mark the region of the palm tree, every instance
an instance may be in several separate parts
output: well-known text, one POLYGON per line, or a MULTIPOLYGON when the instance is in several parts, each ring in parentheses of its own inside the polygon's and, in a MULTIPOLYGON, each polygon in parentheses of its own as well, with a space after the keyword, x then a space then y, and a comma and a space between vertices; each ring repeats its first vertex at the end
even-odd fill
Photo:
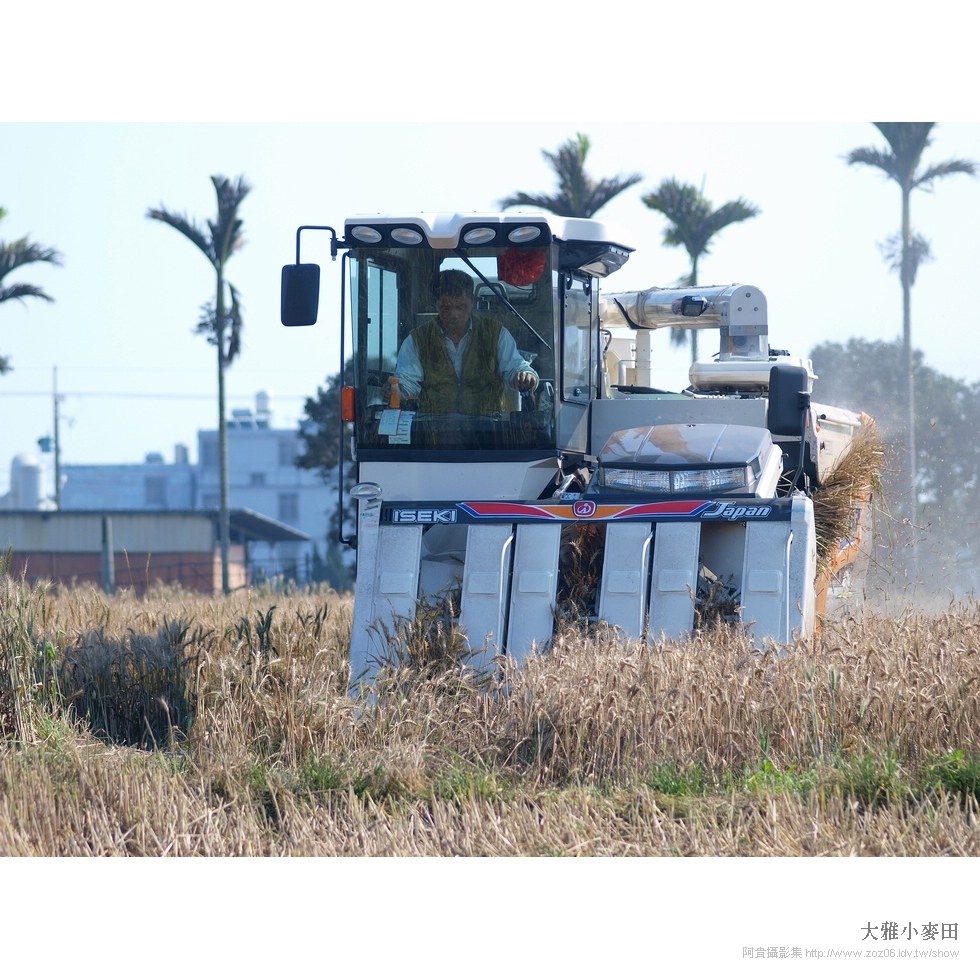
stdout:
MULTIPOLYGON (((23 302, 27 297, 42 299, 53 303, 54 299, 37 286, 25 283, 12 283, 4 286, 4 280, 14 269, 37 262, 46 262, 58 266, 62 265, 62 257, 56 250, 38 245, 24 237, 11 242, 0 241, 0 303, 16 299, 23 302)), ((8 357, 0 356, 0 374, 8 373, 11 369, 8 357)), ((0 207, 0 221, 4 218, 8 212, 0 207)))
POLYGON ((622 191, 642 180, 642 174, 635 174, 625 177, 619 176, 596 181, 585 172, 585 164, 591 145, 588 136, 578 133, 559 147, 556 152, 541 151, 544 158, 551 164, 558 181, 558 190, 554 195, 534 194, 518 192, 500 201, 500 207, 526 206, 542 209, 551 213, 568 217, 590 218, 622 191))
POLYGON ((225 397, 225 371, 239 351, 242 324, 239 294, 225 279, 225 266, 229 258, 243 247, 242 219, 238 215, 238 208, 251 189, 242 176, 234 182, 223 176, 211 176, 216 195, 218 208, 217 219, 208 221, 206 230, 183 215, 170 212, 162 206, 147 210, 147 217, 164 222, 177 230, 196 245, 206 256, 216 272, 215 301, 202 307, 202 316, 196 327, 197 332, 205 333, 217 349, 219 472, 220 488, 219 523, 223 594, 229 594, 229 547, 228 460, 225 397), (230 306, 226 295, 226 284, 230 295, 230 306))
POLYGON ((911 335, 910 297, 920 263, 930 257, 929 243, 912 230, 910 219, 910 199, 912 191, 919 188, 929 191, 934 180, 957 173, 975 174, 975 163, 969 160, 953 159, 920 169, 923 153, 931 142, 930 135, 935 122, 875 122, 875 126, 888 143, 888 151, 868 146, 852 150, 846 157, 847 163, 874 166, 899 185, 901 196, 901 229, 898 236, 893 236, 880 248, 889 266, 899 273, 902 291, 903 313, 903 371, 906 387, 907 414, 906 419, 907 474, 910 520, 914 527, 917 517, 914 368, 911 335))
MULTIPOLYGON (((698 264, 701 257, 709 253, 711 239, 728 225, 746 220, 760 214, 760 209, 741 198, 729 202, 716 209, 697 187, 670 178, 663 181, 656 190, 643 196, 642 201, 648 207, 663 214, 669 223, 664 235, 664 244, 671 246, 682 246, 687 252, 691 262, 691 272, 678 284, 694 286, 698 284, 698 264)), ((676 345, 683 343, 685 332, 690 334, 692 360, 696 362, 698 355, 697 330, 671 330, 671 342, 676 345)))

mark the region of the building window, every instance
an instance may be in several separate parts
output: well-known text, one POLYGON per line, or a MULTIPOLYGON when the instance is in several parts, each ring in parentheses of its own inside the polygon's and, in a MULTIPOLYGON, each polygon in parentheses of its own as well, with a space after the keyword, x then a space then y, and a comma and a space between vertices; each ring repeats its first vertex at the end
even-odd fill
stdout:
POLYGON ((202 440, 200 447, 201 459, 200 461, 202 469, 209 470, 214 470, 218 469, 219 463, 218 444, 217 440, 212 440, 202 440))
POLYGON ((289 493, 280 493, 278 497, 278 519, 284 523, 296 523, 299 519, 299 494, 291 492, 289 493))
POLYGON ((204 510, 218 510, 220 506, 220 495, 215 493, 203 493, 201 499, 201 508, 204 510))
POLYGON ((146 476, 144 480, 144 503, 146 507, 160 507, 162 508, 167 506, 167 486, 165 476, 146 476))
POLYGON ((291 467, 295 466, 295 461, 298 454, 298 444, 295 438, 290 437, 288 438, 280 438, 278 442, 278 461, 280 467, 291 467))
POLYGON ((254 472, 249 475, 249 485, 252 487, 262 487, 266 485, 266 474, 263 472, 254 472))

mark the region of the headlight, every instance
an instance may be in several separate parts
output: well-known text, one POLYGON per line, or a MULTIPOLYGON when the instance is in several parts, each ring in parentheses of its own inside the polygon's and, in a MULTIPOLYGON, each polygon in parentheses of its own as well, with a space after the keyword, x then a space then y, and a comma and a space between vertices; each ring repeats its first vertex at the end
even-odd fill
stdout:
POLYGON ((716 492, 747 488, 749 484, 749 474, 746 466, 685 471, 676 471, 671 474, 673 492, 716 492))
POLYGON ((603 486, 610 489, 621 489, 642 492, 667 493, 671 491, 670 478, 670 473, 661 471, 650 471, 629 469, 612 468, 601 470, 603 486))
POLYGON ((749 488, 751 479, 748 467, 726 467, 697 470, 650 470, 615 468, 600 468, 601 484, 604 488, 647 493, 717 493, 749 488))

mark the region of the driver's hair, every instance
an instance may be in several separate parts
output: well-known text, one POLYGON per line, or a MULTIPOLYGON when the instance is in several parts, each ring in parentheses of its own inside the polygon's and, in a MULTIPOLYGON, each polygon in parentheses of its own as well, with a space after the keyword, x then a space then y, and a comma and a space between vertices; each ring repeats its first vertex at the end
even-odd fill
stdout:
POLYGON ((432 294, 437 299, 443 295, 457 296, 464 295, 472 299, 474 288, 473 280, 467 273, 458 269, 449 269, 436 273, 432 281, 432 294))

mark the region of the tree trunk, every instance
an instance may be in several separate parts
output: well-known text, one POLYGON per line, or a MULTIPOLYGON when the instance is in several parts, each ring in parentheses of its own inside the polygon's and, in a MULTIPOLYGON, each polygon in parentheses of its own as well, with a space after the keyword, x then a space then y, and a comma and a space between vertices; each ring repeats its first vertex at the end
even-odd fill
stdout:
MULTIPOLYGON (((690 334, 691 354, 692 364, 698 361, 698 329, 691 329, 690 334)), ((691 284, 692 288, 698 286, 698 257, 693 255, 692 260, 691 284)))
POLYGON ((230 594, 229 559, 230 521, 229 516, 228 470, 228 450, 225 399, 225 355, 224 351, 225 339, 224 285, 222 272, 219 268, 217 280, 216 315, 216 343, 218 354, 218 416, 219 470, 219 537, 221 561, 222 591, 224 595, 230 594))
POLYGON ((913 581, 917 580, 917 477, 915 423, 916 419, 913 354, 911 335, 911 244, 910 201, 911 188, 902 186, 902 242, 901 275, 903 310, 903 366, 905 381, 907 409, 906 418, 906 447, 907 455, 906 478, 908 493, 908 503, 907 510, 911 533, 910 565, 913 581))

